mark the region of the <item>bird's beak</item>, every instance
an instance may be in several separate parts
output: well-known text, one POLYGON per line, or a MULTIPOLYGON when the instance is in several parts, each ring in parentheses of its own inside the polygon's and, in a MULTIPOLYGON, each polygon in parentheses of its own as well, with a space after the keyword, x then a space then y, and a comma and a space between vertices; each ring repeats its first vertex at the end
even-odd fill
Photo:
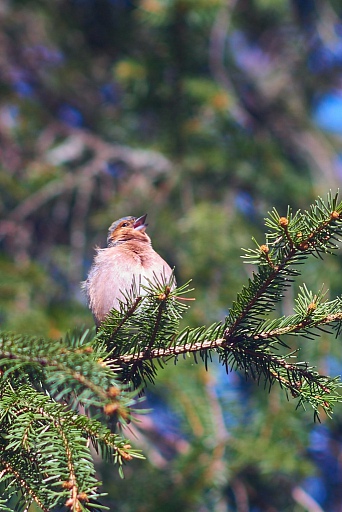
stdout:
POLYGON ((136 219, 133 225, 133 228, 140 231, 145 231, 146 228, 148 224, 145 223, 145 222, 147 215, 148 214, 146 214, 136 219))

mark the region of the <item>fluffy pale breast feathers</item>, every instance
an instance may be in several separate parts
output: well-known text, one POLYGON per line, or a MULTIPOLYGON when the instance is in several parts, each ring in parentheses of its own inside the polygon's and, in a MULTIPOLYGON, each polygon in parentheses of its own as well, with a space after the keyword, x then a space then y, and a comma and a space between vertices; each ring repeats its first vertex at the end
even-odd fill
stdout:
MULTIPOLYGON (((88 298, 89 306, 93 313, 97 327, 104 319, 111 309, 119 309, 119 302, 124 300, 124 292, 131 290, 134 281, 137 286, 140 284, 147 284, 147 280, 155 281, 155 276, 167 279, 171 278, 172 271, 168 264, 155 252, 149 243, 137 243, 131 244, 128 241, 119 245, 102 249, 97 249, 97 253, 85 284, 86 293, 88 298)), ((144 290, 140 288, 137 293, 143 294, 144 290)))

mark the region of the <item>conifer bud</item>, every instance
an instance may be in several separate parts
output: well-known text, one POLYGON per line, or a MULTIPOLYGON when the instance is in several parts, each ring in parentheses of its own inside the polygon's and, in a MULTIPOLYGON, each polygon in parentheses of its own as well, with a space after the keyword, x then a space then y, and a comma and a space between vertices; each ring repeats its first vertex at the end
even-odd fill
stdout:
POLYGON ((106 404, 103 409, 105 414, 109 416, 110 416, 116 413, 119 407, 119 404, 117 403, 108 403, 110 404, 106 404))
POLYGON ((107 391, 107 396, 110 398, 115 398, 119 396, 121 392, 119 388, 116 386, 111 386, 107 391))
POLYGON ((170 286, 166 286, 165 288, 165 292, 158 295, 158 299, 161 301, 167 300, 166 299, 169 295, 171 291, 171 287, 170 286))
POLYGON ((70 481, 65 481, 62 483, 62 487, 66 489, 70 489, 68 490, 72 489, 73 485, 74 484, 70 481))
POLYGON ((81 493, 77 495, 77 497, 80 501, 87 502, 89 501, 89 497, 88 496, 85 492, 81 492, 81 493))
POLYGON ((280 217, 279 222, 280 226, 284 228, 288 226, 289 222, 287 218, 285 217, 280 217))
POLYGON ((124 452, 120 450, 120 454, 122 458, 123 459, 127 461, 131 460, 133 459, 132 455, 128 454, 130 453, 124 452))

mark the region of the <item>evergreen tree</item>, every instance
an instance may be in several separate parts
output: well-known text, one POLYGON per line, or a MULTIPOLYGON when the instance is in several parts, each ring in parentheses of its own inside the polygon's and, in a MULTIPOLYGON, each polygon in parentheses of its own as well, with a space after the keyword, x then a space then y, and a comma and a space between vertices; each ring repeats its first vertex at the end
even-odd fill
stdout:
POLYGON ((0 413, 1 431, 1 484, 3 488, 0 509, 10 511, 12 498, 16 510, 25 510, 33 501, 43 510, 52 510, 62 506, 74 511, 103 509, 90 448, 91 445, 110 462, 117 464, 122 472, 122 465, 143 455, 116 431, 134 417, 134 408, 145 385, 155 381, 157 370, 171 359, 176 362, 181 355, 191 355, 207 368, 215 353, 227 373, 232 369, 238 369, 248 378, 254 379, 270 390, 277 383, 290 398, 294 398, 298 406, 310 405, 317 419, 322 412, 330 416, 336 403, 341 402, 339 378, 322 375, 308 363, 298 358, 298 350, 289 350, 286 335, 310 339, 328 328, 338 334, 341 328, 342 299, 327 300, 322 290, 311 292, 303 284, 296 299, 293 314, 279 317, 273 315, 275 308, 300 272, 300 266, 311 256, 319 257, 337 250, 342 234, 342 206, 337 194, 324 201, 320 197, 307 211, 294 213, 289 209, 286 217, 273 210, 266 222, 268 229, 265 242, 245 252, 246 261, 258 266, 248 283, 237 296, 225 320, 208 326, 179 328, 179 321, 187 308, 188 284, 172 290, 172 282, 155 281, 146 286, 146 296, 138 296, 134 286, 122 302, 119 311, 113 310, 97 332, 91 331, 73 332, 57 342, 47 339, 2 333, 0 347, 1 383, 0 413))
MULTIPOLYGON (((253 267, 239 264, 240 248, 248 246, 251 235, 262 240, 263 216, 273 205, 285 216, 287 204, 304 209, 318 195, 337 188, 340 180, 341 124, 341 7, 336 0, 283 2, 259 0, 196 2, 189 0, 95 0, 4 0, 0 6, 1 57, 0 62, 0 316, 1 329, 49 341, 49 346, 64 338, 71 325, 77 328, 76 341, 93 322, 78 288, 88 271, 95 244, 102 245, 101 233, 120 216, 149 214, 149 231, 156 249, 176 269, 177 283, 193 280, 195 301, 180 321, 179 330, 225 321, 229 308, 253 267)), ((100 500, 115 510, 196 510, 219 511, 223 508, 261 512, 269 508, 285 512, 310 507, 313 499, 327 512, 340 509, 342 480, 338 468, 342 442, 341 417, 338 406, 332 419, 315 425, 309 412, 297 413, 280 386, 273 386, 269 394, 238 371, 226 375, 214 350, 210 373, 184 355, 177 358, 177 374, 171 363, 158 372, 158 386, 146 386, 146 401, 129 407, 152 409, 124 432, 130 445, 141 448, 147 459, 144 463, 134 458, 126 465, 124 481, 110 465, 96 462, 97 476, 104 481, 109 496, 100 500)), ((334 258, 308 258, 300 269, 308 290, 328 290, 323 300, 330 301, 341 294, 341 254, 334 258)), ((323 327, 316 339, 301 345, 301 359, 311 362, 324 376, 341 374, 341 346, 323 327)), ((294 298, 301 293, 295 281, 271 315, 272 319, 292 316, 294 298)), ((289 353, 297 348, 295 336, 285 335, 289 353)))

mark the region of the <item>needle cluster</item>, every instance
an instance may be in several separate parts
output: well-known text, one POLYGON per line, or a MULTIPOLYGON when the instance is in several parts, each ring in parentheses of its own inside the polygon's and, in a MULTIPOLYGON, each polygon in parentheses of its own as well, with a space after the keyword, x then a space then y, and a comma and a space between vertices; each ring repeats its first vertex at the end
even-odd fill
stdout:
POLYGON ((322 411, 331 416, 335 404, 342 401, 340 378, 320 374, 310 363, 299 359, 299 351, 289 349, 288 336, 296 336, 302 341, 320 336, 321 331, 340 333, 342 322, 342 298, 328 299, 321 289, 313 293, 303 284, 295 300, 293 314, 277 317, 276 310, 286 291, 300 274, 301 267, 309 257, 321 257, 338 249, 342 234, 342 202, 330 194, 325 202, 320 197, 308 211, 294 213, 289 209, 286 216, 281 216, 274 209, 266 221, 268 230, 264 243, 244 252, 245 261, 254 265, 254 272, 233 303, 226 318, 209 326, 179 329, 179 323, 189 305, 189 284, 176 288, 173 275, 170 280, 156 278, 145 286, 143 295, 138 295, 135 285, 125 296, 118 311, 113 310, 98 330, 70 333, 58 342, 4 333, 0 334, 0 481, 1 489, 0 510, 11 510, 9 503, 10 497, 20 495, 15 508, 20 511, 34 501, 43 511, 62 506, 74 511, 102 509, 90 446, 120 468, 132 459, 143 457, 114 429, 134 419, 134 406, 147 383, 155 382, 158 370, 170 361, 177 362, 180 356, 189 356, 209 367, 214 355, 228 371, 236 370, 270 388, 278 384, 297 405, 311 405, 316 418, 322 411))

